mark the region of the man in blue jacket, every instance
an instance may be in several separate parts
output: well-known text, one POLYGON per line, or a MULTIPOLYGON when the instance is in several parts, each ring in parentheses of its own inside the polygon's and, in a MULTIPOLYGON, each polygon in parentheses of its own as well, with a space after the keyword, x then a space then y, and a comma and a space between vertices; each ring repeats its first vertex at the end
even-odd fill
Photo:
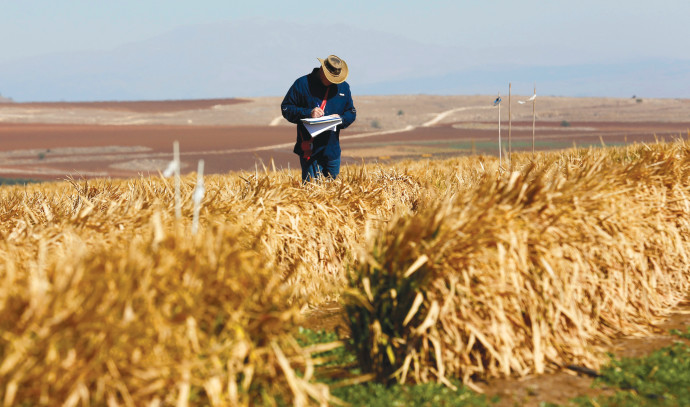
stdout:
POLYGON ((300 156, 300 162, 302 170, 302 178, 305 182, 320 176, 336 178, 340 170, 340 161, 341 151, 339 143, 340 130, 346 128, 355 121, 356 113, 350 91, 349 84, 345 81, 348 75, 348 68, 346 62, 333 54, 324 59, 319 59, 321 66, 310 73, 297 79, 288 91, 281 105, 282 115, 289 121, 297 125, 297 139, 293 151, 300 156), (323 132, 315 137, 311 136, 300 120, 304 118, 316 118, 325 116, 332 116, 341 117, 342 123, 336 129, 323 132))

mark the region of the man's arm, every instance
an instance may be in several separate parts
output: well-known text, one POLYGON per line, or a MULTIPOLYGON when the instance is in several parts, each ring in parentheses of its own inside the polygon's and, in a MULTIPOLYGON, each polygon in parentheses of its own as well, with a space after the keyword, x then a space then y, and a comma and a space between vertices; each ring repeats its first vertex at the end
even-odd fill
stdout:
POLYGON ((342 123, 340 126, 342 130, 346 128, 355 121, 356 117, 356 110, 354 106, 353 100, 348 86, 347 92, 347 96, 348 100, 347 100, 343 114, 341 117, 342 123))
POLYGON ((300 91, 300 83, 299 79, 293 83, 293 84, 288 91, 281 104, 281 110, 282 116, 290 122, 295 124, 299 124, 301 119, 310 117, 311 115, 312 108, 305 106, 305 98, 300 91))

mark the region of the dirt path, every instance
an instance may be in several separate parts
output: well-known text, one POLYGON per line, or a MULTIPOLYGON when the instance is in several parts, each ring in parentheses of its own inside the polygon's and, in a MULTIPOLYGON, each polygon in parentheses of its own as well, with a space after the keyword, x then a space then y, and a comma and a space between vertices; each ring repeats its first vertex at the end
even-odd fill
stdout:
POLYGON ((276 116, 269 124, 269 126, 277 126, 286 120, 281 116, 276 116))
POLYGON ((447 110, 443 112, 439 113, 432 119, 422 124, 421 123, 421 127, 430 127, 437 124, 449 116, 455 113, 470 110, 479 110, 494 109, 494 106, 471 106, 469 107, 463 107, 447 110))

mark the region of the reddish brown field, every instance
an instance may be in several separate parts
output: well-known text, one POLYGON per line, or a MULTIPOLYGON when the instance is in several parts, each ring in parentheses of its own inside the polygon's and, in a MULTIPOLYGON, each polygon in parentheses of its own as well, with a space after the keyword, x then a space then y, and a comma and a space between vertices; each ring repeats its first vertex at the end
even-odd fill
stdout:
POLYGON ((207 109, 219 105, 229 105, 248 102, 247 100, 239 99, 200 99, 196 100, 177 100, 155 101, 112 101, 90 102, 38 102, 16 103, 0 103, 0 107, 19 107, 31 109, 52 108, 64 109, 71 108, 79 108, 127 111, 131 112, 144 113, 174 112, 195 109, 207 109))
POLYGON ((204 159, 206 173, 224 173, 232 170, 251 169, 262 159, 269 163, 271 157, 275 157, 277 165, 287 166, 293 155, 288 146, 267 152, 259 150, 263 146, 290 141, 295 135, 284 127, 239 126, 235 127, 211 126, 169 126, 161 125, 127 126, 27 124, 0 124, 0 138, 2 142, 0 149, 0 176, 45 179, 62 179, 68 175, 90 177, 129 177, 162 171, 172 158, 172 144, 177 140, 180 144, 182 167, 183 172, 195 171, 198 159, 204 159))
MULTIPOLYGON (((179 101, 92 102, 57 103, 0 103, 0 177, 54 180, 68 177, 128 177, 158 173, 164 169, 172 158, 172 144, 176 139, 180 144, 183 173, 196 171, 198 159, 204 159, 206 173, 222 173, 239 170, 298 167, 298 157, 291 152, 295 137, 295 127, 279 117, 280 98, 218 99, 179 101)), ((498 155, 498 126, 494 117, 496 110, 486 105, 483 97, 377 96, 357 98, 358 116, 356 124, 340 133, 344 163, 440 158, 477 153, 498 155)), ((573 146, 612 145, 635 142, 652 142, 690 136, 690 105, 684 100, 653 100, 642 103, 618 99, 543 98, 536 125, 535 149, 540 150, 569 148, 573 146)), ((502 118, 502 151, 530 151, 532 147, 531 109, 520 112, 516 106, 509 139, 508 119, 502 118)))

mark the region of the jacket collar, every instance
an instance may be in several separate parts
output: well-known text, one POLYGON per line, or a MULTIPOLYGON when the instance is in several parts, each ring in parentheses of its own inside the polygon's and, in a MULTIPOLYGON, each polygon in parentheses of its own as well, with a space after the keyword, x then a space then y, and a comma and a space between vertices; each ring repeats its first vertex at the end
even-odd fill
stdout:
POLYGON ((338 84, 332 84, 328 86, 324 86, 319 77, 319 69, 321 68, 314 68, 312 72, 308 75, 310 82, 315 85, 322 89, 329 88, 334 85, 338 86, 336 85, 338 84))

